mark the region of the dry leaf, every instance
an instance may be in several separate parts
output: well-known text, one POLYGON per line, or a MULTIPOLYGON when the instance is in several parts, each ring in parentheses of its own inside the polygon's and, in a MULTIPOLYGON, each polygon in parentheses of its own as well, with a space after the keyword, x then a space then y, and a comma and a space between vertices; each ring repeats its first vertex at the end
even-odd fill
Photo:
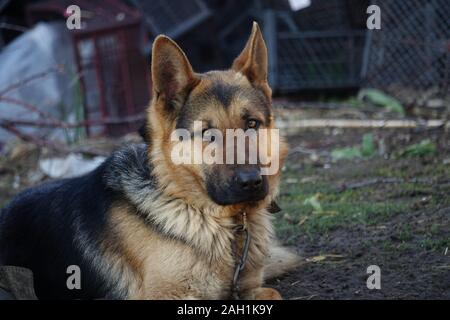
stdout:
POLYGON ((335 260, 337 259, 341 259, 345 257, 346 256, 335 254, 323 254, 325 255, 320 255, 305 259, 307 260, 305 261, 312 262, 318 262, 323 261, 327 259, 335 260))
POLYGON ((296 221, 292 216, 287 213, 286 212, 283 216, 283 218, 287 221, 292 224, 295 223, 296 223, 296 221))
POLYGON ((304 216, 303 219, 302 217, 298 223, 299 226, 303 225, 307 220, 308 218, 308 216, 304 216))
POLYGON ((313 213, 318 214, 324 216, 334 216, 338 214, 338 212, 336 211, 313 211, 313 213))

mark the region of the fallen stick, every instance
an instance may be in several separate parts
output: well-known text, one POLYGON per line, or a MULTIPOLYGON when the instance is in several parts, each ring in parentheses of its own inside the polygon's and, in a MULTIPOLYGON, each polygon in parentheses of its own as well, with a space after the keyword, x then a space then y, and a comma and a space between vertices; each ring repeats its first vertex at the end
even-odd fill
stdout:
POLYGON ((367 120, 345 119, 307 119, 303 120, 277 120, 277 127, 281 129, 302 128, 328 128, 326 127, 335 128, 427 128, 450 127, 450 121, 440 120, 429 120, 425 121, 411 120, 367 120))
MULTIPOLYGON (((357 182, 348 184, 341 185, 337 190, 341 192, 347 190, 351 190, 365 187, 378 184, 385 184, 406 183, 410 183, 417 184, 415 183, 426 184, 435 184, 437 181, 433 179, 425 178, 420 178, 406 179, 391 177, 393 178, 375 178, 357 182)), ((445 183, 448 181, 446 180, 442 181, 439 183, 445 183)))
POLYGON ((375 179, 370 179, 346 185, 346 184, 342 185, 340 189, 348 190, 351 189, 356 189, 365 187, 377 184, 385 184, 396 183, 400 183, 404 182, 404 179, 398 178, 373 178, 375 179))

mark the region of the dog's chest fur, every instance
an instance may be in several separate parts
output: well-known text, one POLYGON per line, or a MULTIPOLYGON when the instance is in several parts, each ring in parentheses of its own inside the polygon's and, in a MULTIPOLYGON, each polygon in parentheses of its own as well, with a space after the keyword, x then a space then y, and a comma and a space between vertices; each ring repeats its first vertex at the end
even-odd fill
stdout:
MULTIPOLYGON (((195 209, 180 199, 167 198, 155 186, 147 167, 144 146, 127 148, 114 156, 105 177, 109 187, 121 192, 125 197, 113 205, 110 214, 109 232, 104 244, 105 255, 109 261, 119 285, 129 298, 202 298, 211 299, 228 298, 230 292, 237 255, 233 253, 233 242, 237 245, 238 253, 243 241, 233 233, 233 228, 238 221, 234 218, 217 218, 219 212, 195 209)), ((241 289, 245 290, 247 286, 258 286, 262 280, 260 273, 267 253, 271 227, 269 215, 266 210, 249 215, 248 226, 252 238, 249 251, 249 256, 241 281, 241 289)))

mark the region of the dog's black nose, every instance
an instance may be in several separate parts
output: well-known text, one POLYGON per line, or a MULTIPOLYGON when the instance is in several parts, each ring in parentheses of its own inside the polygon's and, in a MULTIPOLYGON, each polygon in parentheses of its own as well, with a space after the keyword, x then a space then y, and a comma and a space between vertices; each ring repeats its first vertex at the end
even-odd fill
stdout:
POLYGON ((243 191, 254 191, 260 188, 261 188, 263 180, 259 170, 257 169, 242 169, 237 172, 236 177, 236 181, 237 183, 243 191))

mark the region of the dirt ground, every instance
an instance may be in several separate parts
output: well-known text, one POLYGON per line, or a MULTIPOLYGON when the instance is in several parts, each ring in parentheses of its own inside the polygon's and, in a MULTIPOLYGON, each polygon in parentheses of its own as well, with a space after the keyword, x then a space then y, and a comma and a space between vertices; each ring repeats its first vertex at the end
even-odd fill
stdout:
MULTIPOLYGON (((283 173, 279 202, 282 212, 276 214, 274 220, 278 237, 286 244, 292 246, 303 258, 303 264, 286 276, 271 281, 269 285, 277 288, 286 299, 450 299, 450 137, 448 129, 387 130, 333 129, 316 129, 291 130, 287 139, 291 148, 283 173), (373 154, 349 159, 333 160, 333 149, 361 145, 363 137, 368 132, 373 139, 373 154), (369 290, 366 285, 367 269, 372 264, 381 268, 381 290, 369 290), (419 154, 403 152, 406 148, 425 140, 436 148, 419 154)), ((0 208, 20 190, 48 179, 37 168, 38 158, 53 155, 50 151, 27 144, 17 143, 3 147, 3 154, 0 158, 0 208)), ((141 140, 136 134, 119 139, 95 141, 89 148, 106 153, 120 145, 141 140)), ((362 112, 351 110, 347 112, 339 111, 342 117, 359 118, 362 112)), ((318 112, 313 117, 324 117, 318 112)))
POLYGON ((449 133, 442 129, 432 130, 370 130, 380 152, 369 158, 332 161, 329 156, 331 151, 338 146, 351 146, 361 142, 361 138, 368 130, 315 129, 301 131, 288 138, 292 150, 301 150, 290 154, 284 171, 279 204, 283 211, 276 215, 277 234, 287 244, 293 246, 304 259, 302 265, 288 275, 270 282, 287 299, 450 299, 450 154, 449 133), (399 150, 428 138, 437 148, 435 153, 421 156, 395 157, 399 150), (367 267, 371 265, 378 265, 381 271, 381 289, 368 290, 366 283, 368 276, 367 267), (312 196, 320 205, 319 212, 307 202, 312 196))

